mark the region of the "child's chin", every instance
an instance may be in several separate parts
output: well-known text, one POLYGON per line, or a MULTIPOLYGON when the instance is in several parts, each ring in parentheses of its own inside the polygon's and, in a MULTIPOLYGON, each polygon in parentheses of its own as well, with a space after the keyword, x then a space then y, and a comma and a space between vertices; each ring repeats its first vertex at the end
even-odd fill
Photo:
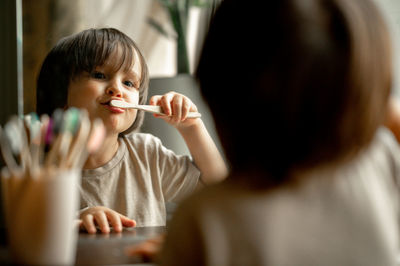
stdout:
POLYGON ((133 121, 129 126, 121 128, 118 130, 117 129, 118 133, 122 133, 127 134, 133 132, 133 130, 131 129, 133 125, 133 121))
POLYGON ((136 118, 136 115, 133 119, 129 119, 125 118, 118 116, 114 117, 108 117, 107 121, 102 120, 105 124, 105 126, 110 132, 119 133, 125 132, 126 130, 130 129, 134 122, 136 118))

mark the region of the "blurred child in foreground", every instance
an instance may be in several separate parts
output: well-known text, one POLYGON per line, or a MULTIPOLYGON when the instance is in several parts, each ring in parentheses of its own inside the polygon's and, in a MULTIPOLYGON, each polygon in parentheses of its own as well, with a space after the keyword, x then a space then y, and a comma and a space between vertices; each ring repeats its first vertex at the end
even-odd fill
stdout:
POLYGON ((197 72, 202 92, 211 108, 223 146, 232 169, 230 176, 222 183, 205 189, 187 199, 178 209, 168 229, 166 240, 159 258, 162 265, 326 265, 338 266, 395 265, 399 247, 399 201, 400 149, 393 134, 383 126, 385 122, 396 121, 396 110, 389 106, 391 119, 386 120, 392 78, 390 38, 382 16, 371 0, 318 0, 256 1, 224 0, 212 20, 202 53, 197 72))

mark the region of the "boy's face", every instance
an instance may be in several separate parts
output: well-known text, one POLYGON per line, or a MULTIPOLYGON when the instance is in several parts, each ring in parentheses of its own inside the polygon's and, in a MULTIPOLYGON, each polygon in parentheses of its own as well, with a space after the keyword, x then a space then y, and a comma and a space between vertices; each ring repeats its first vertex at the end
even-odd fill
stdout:
POLYGON ((69 82, 67 106, 72 107, 83 108, 87 110, 91 120, 98 117, 102 119, 109 134, 117 134, 122 132, 129 128, 133 123, 137 114, 137 109, 123 109, 109 106, 109 102, 113 99, 117 99, 131 103, 139 104, 139 88, 141 68, 137 62, 128 72, 122 68, 115 72, 115 63, 119 61, 119 49, 112 53, 103 66, 96 67, 92 73, 84 72, 69 82))

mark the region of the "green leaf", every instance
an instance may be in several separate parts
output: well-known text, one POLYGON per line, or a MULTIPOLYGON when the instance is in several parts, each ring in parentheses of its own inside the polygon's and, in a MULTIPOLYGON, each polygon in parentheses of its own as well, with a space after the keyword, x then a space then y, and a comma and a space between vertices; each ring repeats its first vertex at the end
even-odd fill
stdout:
MULTIPOLYGON (((214 0, 158 0, 164 7, 168 12, 174 29, 176 33, 175 37, 177 41, 177 73, 189 73, 189 64, 186 43, 186 27, 189 11, 190 6, 195 6, 205 8, 210 7, 214 4, 214 0)), ((166 37, 171 38, 172 34, 167 31, 157 22, 149 17, 148 23, 154 27, 159 33, 166 37)))
POLYGON ((176 38, 176 36, 174 36, 167 31, 166 31, 162 25, 152 18, 150 17, 148 17, 147 20, 148 23, 157 31, 162 35, 167 38, 176 38))

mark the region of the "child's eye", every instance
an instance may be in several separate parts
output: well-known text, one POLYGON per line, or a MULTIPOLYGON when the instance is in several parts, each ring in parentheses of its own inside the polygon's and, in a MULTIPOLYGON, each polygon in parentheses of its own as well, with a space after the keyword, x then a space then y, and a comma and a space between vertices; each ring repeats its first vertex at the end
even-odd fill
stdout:
POLYGON ((105 79, 105 75, 103 73, 99 72, 95 71, 97 72, 93 72, 91 75, 93 78, 98 79, 105 79))
POLYGON ((133 82, 129 81, 125 81, 124 84, 129 87, 138 88, 137 84, 133 82))
POLYGON ((124 81, 124 84, 129 87, 133 87, 134 86, 132 82, 130 81, 124 81))

